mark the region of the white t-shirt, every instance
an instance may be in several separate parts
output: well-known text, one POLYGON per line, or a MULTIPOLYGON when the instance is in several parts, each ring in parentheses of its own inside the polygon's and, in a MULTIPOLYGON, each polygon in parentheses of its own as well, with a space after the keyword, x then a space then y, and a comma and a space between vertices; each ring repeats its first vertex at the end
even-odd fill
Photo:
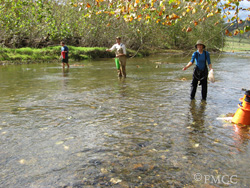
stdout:
POLYGON ((120 44, 117 43, 113 45, 110 49, 112 51, 116 50, 116 54, 117 52, 120 48, 122 48, 123 52, 123 54, 126 54, 126 48, 124 44, 120 43, 120 44))

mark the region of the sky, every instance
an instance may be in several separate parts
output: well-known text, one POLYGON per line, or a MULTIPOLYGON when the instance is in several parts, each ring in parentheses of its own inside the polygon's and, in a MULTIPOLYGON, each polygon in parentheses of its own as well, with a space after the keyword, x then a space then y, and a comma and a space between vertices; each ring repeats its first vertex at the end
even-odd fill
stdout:
MULTIPOLYGON (((250 11, 244 10, 246 11, 240 10, 239 13, 239 17, 243 20, 244 20, 248 17, 250 17, 250 11)), ((250 1, 244 0, 245 1, 240 1, 239 9, 240 8, 246 8, 244 9, 250 8, 250 1)), ((231 12, 231 14, 229 16, 230 19, 233 15, 234 16, 235 11, 233 10, 229 12, 231 12)), ((225 0, 224 2, 226 2, 225 0)))
MULTIPOLYGON (((244 8, 248 9, 246 8, 250 8, 250 1, 245 0, 241 2, 240 3, 240 7, 244 8)), ((250 11, 241 11, 239 15, 242 19, 247 19, 245 18, 249 16, 250 18, 250 11)))

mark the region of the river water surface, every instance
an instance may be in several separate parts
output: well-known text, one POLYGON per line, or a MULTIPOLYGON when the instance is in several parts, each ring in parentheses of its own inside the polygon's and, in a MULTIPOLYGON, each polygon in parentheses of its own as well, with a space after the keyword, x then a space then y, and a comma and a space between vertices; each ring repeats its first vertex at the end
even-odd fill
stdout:
POLYGON ((132 58, 127 60, 127 79, 118 79, 115 68, 114 59, 106 59, 95 61, 72 62, 69 70, 62 70, 60 63, 18 65, 0 66, 0 188, 22 188, 117 187, 224 187, 250 187, 250 162, 249 129, 240 127, 219 119, 231 115, 236 112, 240 98, 245 95, 241 88, 250 89, 249 81, 250 57, 225 54, 219 56, 213 54, 212 59, 216 83, 208 83, 208 97, 206 102, 201 101, 200 86, 196 94, 196 100, 190 101, 189 96, 192 73, 192 68, 182 72, 182 68, 189 61, 191 57, 170 57, 166 55, 151 56, 146 58, 132 58))

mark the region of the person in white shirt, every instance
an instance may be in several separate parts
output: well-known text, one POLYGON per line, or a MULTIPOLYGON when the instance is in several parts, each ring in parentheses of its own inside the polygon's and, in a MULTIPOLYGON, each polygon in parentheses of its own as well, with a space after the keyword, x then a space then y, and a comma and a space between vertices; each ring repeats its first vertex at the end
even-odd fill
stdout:
POLYGON ((115 49, 116 57, 120 58, 119 59, 120 69, 118 71, 118 75, 119 77, 123 77, 126 78, 126 48, 124 44, 122 43, 121 42, 121 37, 116 37, 116 44, 113 45, 110 49, 106 49, 106 51, 114 51, 115 49))

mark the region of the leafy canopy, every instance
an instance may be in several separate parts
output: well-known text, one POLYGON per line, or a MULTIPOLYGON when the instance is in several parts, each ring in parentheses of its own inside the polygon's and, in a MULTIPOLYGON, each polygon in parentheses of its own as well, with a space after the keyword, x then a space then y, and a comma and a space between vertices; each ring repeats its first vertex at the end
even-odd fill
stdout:
MULTIPOLYGON (((84 0, 80 2, 74 0, 70 0, 73 7, 79 8, 79 11, 83 11, 85 16, 90 18, 94 14, 106 14, 113 18, 119 19, 122 18, 127 22, 131 22, 142 21, 147 23, 151 22, 155 22, 164 25, 173 26, 179 21, 191 15, 195 15, 202 9, 205 13, 202 18, 192 20, 195 27, 199 22, 204 21, 208 18, 220 13, 222 19, 227 19, 227 22, 234 24, 237 24, 237 28, 234 32, 234 36, 240 33, 247 32, 250 30, 249 26, 245 26, 242 31, 238 29, 238 23, 242 23, 243 19, 239 17, 239 13, 243 11, 250 11, 250 8, 240 8, 240 5, 243 0, 230 0, 226 1, 218 0, 155 0, 96 0, 90 1, 84 0)), ((192 27, 189 25, 185 25, 187 26, 183 26, 183 31, 189 32, 192 31, 192 27)), ((228 30, 224 30, 226 35, 232 35, 228 30)), ((250 21, 249 15, 245 20, 250 21)), ((214 25, 216 26, 218 23, 217 21, 214 25)))

